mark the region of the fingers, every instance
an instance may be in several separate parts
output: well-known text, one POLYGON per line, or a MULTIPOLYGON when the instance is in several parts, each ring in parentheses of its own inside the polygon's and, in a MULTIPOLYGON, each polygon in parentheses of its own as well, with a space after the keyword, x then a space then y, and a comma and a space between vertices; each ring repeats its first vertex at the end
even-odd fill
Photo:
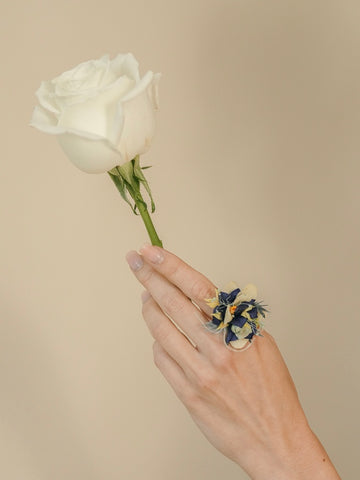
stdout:
POLYGON ((161 310, 173 320, 180 328, 200 349, 207 348, 211 343, 210 336, 204 327, 205 319, 203 313, 197 308, 191 302, 178 288, 162 275, 156 271, 147 263, 143 261, 141 256, 136 251, 132 251, 127 254, 126 258, 136 277, 140 282, 149 292, 155 301, 161 308, 161 310))
POLYGON ((177 364, 181 366, 185 372, 190 373, 199 366, 201 361, 199 352, 191 344, 177 328, 167 317, 155 301, 148 292, 144 292, 143 297, 143 307, 142 311, 144 319, 152 336, 174 360, 177 364))
POLYGON ((172 388, 180 400, 186 405, 191 393, 191 386, 183 370, 166 351, 159 342, 155 341, 153 347, 153 355, 155 364, 172 388))
POLYGON ((204 299, 214 297, 216 288, 210 280, 187 264, 175 255, 159 247, 146 244, 139 250, 146 261, 158 272, 163 276, 171 283, 177 286, 182 292, 199 306, 207 315, 211 315, 211 308, 205 303, 204 299))

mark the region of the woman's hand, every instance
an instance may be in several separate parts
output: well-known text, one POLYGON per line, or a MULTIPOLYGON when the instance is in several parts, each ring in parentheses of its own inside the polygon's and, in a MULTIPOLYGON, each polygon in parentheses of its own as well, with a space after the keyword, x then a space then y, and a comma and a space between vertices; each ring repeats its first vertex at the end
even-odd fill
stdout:
POLYGON ((255 337, 252 346, 244 352, 233 352, 224 345, 222 334, 216 335, 206 330, 203 324, 210 319, 211 310, 203 299, 215 297, 215 286, 204 276, 166 250, 146 244, 140 251, 141 255, 134 251, 128 253, 127 260, 135 275, 146 290, 143 295, 143 316, 154 339, 154 361, 205 436, 218 450, 241 466, 253 480, 340 479, 323 447, 309 427, 298 397, 295 386, 275 341, 269 333, 263 331, 264 337, 255 337))

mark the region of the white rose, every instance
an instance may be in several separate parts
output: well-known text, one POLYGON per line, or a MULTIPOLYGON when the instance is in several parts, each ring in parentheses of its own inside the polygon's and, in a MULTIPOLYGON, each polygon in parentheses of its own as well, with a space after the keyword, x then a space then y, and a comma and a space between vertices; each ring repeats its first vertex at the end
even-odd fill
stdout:
POLYGON ((158 107, 158 96, 157 89, 160 75, 149 71, 140 79, 138 64, 132 53, 117 55, 112 61, 107 54, 100 59, 87 61, 49 81, 42 82, 36 93, 40 106, 35 107, 30 125, 44 132, 56 135, 64 152, 77 167, 88 173, 103 173, 127 162, 147 151, 151 143, 155 129, 155 111, 158 107))

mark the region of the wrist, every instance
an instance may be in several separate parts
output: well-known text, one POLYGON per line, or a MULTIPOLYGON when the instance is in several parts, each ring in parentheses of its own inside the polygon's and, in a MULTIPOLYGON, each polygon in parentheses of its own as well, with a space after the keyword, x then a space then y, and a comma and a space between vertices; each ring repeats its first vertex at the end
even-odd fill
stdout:
POLYGON ((266 454, 257 455, 256 462, 253 463, 254 467, 248 470, 251 480, 295 480, 341 480, 335 468, 322 445, 308 424, 304 415, 302 420, 298 422, 287 432, 279 434, 277 440, 273 442, 272 448, 267 450, 266 454))
POLYGON ((299 442, 292 447, 288 454, 287 458, 282 459, 285 467, 286 475, 282 477, 280 475, 279 480, 285 479, 304 480, 312 479, 313 480, 341 480, 336 470, 323 446, 317 437, 308 425, 298 438, 299 442))

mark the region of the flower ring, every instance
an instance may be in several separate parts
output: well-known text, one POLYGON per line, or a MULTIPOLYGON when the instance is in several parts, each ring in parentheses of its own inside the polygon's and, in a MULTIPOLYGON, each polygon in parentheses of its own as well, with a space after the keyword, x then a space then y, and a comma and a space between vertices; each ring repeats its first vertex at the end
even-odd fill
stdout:
POLYGON ((217 334, 224 331, 224 341, 226 345, 232 349, 243 351, 252 345, 253 336, 262 336, 260 333, 264 326, 261 317, 265 318, 265 312, 269 312, 260 301, 256 301, 257 289, 255 285, 251 284, 246 285, 242 290, 237 286, 235 282, 231 282, 221 291, 216 288, 216 297, 204 300, 212 309, 212 319, 204 325, 210 331, 217 334))

